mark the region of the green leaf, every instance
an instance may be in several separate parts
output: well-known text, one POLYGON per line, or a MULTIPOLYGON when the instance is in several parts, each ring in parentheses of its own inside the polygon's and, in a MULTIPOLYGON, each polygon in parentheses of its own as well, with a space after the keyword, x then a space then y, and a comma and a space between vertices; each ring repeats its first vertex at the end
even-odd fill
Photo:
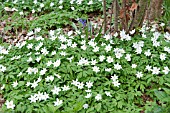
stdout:
POLYGON ((77 102, 74 106, 74 111, 77 112, 81 110, 83 105, 83 104, 82 100, 81 102, 77 102))
POLYGON ((97 111, 100 111, 101 107, 101 103, 98 103, 95 107, 97 111))
POLYGON ((164 99, 167 98, 167 94, 165 92, 156 90, 154 92, 157 98, 161 101, 168 101, 164 99))

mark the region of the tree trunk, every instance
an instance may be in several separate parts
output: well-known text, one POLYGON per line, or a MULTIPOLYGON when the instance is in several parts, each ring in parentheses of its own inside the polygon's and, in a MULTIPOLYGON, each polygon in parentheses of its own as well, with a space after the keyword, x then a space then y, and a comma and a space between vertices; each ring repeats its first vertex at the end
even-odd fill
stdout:
POLYGON ((106 0, 103 0, 103 9, 104 21, 104 35, 106 32, 107 21, 106 18, 106 0))
POLYGON ((118 11, 119 13, 118 6, 118 1, 116 0, 114 0, 114 31, 117 32, 118 30, 118 11))
POLYGON ((148 13, 149 19, 148 17, 149 21, 153 21, 157 19, 160 19, 161 15, 162 9, 163 0, 151 0, 151 2, 149 7, 150 11, 149 9, 149 15, 148 13))
POLYGON ((146 14, 147 7, 149 3, 149 1, 147 0, 140 0, 138 4, 138 7, 135 13, 134 23, 133 23, 132 27, 133 29, 139 27, 141 27, 144 20, 144 18, 146 14))

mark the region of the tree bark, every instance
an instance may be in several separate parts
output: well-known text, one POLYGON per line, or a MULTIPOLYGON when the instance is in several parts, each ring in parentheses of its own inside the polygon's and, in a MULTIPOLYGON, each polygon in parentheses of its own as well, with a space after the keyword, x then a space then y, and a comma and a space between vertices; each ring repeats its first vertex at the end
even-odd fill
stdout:
POLYGON ((134 24, 133 22, 132 29, 139 27, 141 27, 145 17, 147 8, 149 1, 147 0, 139 0, 138 7, 135 13, 134 24))
POLYGON ((151 2, 149 7, 150 11, 149 9, 149 15, 148 13, 149 19, 148 17, 149 21, 153 21, 157 19, 160 19, 161 15, 162 9, 163 0, 151 0, 151 2))
POLYGON ((106 32, 107 21, 106 18, 106 0, 103 0, 103 9, 104 21, 104 35, 106 32))
POLYGON ((118 30, 118 11, 119 13, 118 5, 118 1, 116 0, 114 0, 114 31, 117 32, 118 30))

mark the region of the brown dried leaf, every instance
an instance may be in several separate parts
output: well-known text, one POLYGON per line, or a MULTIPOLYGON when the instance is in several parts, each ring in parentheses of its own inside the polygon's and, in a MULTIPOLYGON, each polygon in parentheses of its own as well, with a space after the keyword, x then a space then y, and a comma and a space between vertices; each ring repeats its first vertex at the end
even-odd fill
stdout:
POLYGON ((0 31, 3 31, 5 29, 2 27, 0 27, 0 31))
POLYGON ((136 8, 137 10, 138 4, 134 2, 133 4, 132 2, 132 5, 130 9, 132 11, 134 11, 136 8))
POLYGON ((124 11, 126 10, 122 9, 120 11, 120 18, 124 18, 124 11))

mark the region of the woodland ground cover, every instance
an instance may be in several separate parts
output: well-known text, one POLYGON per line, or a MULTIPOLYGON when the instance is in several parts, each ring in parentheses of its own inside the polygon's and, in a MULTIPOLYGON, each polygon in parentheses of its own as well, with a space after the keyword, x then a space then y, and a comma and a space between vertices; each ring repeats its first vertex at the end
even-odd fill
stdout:
POLYGON ((168 113, 170 109, 170 72, 170 43, 170 34, 163 31, 165 24, 163 23, 147 26, 147 22, 143 24, 142 28, 133 30, 127 33, 123 30, 112 35, 102 33, 102 28, 98 28, 97 25, 87 21, 87 17, 86 13, 98 10, 102 10, 102 5, 101 0, 91 1, 77 0, 79 1, 72 0, 68 2, 63 0, 57 1, 47 1, 39 2, 35 0, 31 2, 16 1, 10 2, 2 2, 1 13, 3 24, 3 32, 2 36, 8 37, 5 41, 3 38, 0 48, 0 80, 1 88, 0 92, 5 100, 1 110, 3 112, 17 112, 30 113, 34 112, 41 113, 45 112, 64 113, 108 113, 124 113, 138 113, 142 112, 151 113, 168 113), (23 39, 13 40, 13 43, 5 43, 11 38, 10 33, 18 39, 18 33, 22 33, 23 39), (63 30, 63 24, 68 24, 73 26, 72 30, 65 32, 63 30), (72 19, 79 21, 79 26, 76 25, 72 19), (21 31, 26 29, 26 34, 21 31), (9 13, 11 16, 9 21, 9 13), (4 33, 6 31, 10 34, 4 33), (32 20, 28 19, 35 18, 32 20))

